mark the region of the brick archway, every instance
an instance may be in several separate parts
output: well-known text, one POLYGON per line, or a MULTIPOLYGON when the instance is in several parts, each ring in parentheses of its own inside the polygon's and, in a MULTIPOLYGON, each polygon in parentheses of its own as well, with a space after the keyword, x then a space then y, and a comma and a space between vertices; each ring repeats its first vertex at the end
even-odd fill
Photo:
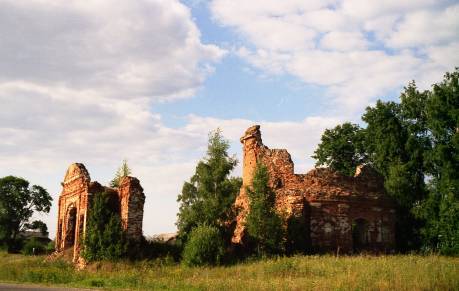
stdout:
POLYGON ((74 247, 76 241, 77 221, 77 209, 75 205, 76 204, 72 204, 67 208, 65 220, 65 224, 64 243, 64 248, 74 247))
POLYGON ((115 198, 116 202, 113 206, 115 211, 120 211, 123 229, 124 229, 129 239, 140 240, 142 236, 143 208, 145 197, 143 190, 138 179, 128 176, 123 178, 120 183, 119 187, 115 188, 105 187, 95 181, 91 182, 90 176, 84 165, 80 163, 76 163, 69 166, 62 184, 63 188, 59 198, 59 203, 56 242, 55 243, 57 252, 63 252, 73 247, 73 261, 77 261, 80 255, 81 245, 85 235, 88 211, 93 196, 105 192, 112 194, 115 198))

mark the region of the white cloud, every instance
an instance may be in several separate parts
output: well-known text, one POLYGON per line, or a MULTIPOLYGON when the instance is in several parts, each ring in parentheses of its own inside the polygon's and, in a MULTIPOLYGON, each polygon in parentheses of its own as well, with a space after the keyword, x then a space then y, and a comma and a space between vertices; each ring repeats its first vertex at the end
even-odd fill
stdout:
POLYGON ((200 42, 200 32, 192 20, 190 10, 177 1, 107 1, 103 0, 91 1, 15 1, 1 0, 0 5, 0 30, 1 40, 0 51, 0 81, 5 82, 18 79, 32 83, 63 86, 77 90, 96 90, 99 95, 122 98, 148 97, 153 100, 166 100, 191 96, 202 83, 209 71, 207 65, 218 60, 225 52, 214 45, 207 45, 200 42))
POLYGON ((363 50, 367 48, 368 44, 366 40, 362 34, 357 32, 352 32, 332 31, 323 36, 320 42, 320 46, 325 49, 331 50, 342 51, 346 51, 363 50))
POLYGON ((414 0, 373 1, 355 0, 343 0, 316 2, 302 1, 276 1, 277 7, 272 1, 213 0, 209 6, 213 16, 219 24, 234 28, 247 42, 236 52, 251 65, 272 74, 288 74, 298 77, 306 83, 325 86, 339 108, 345 105, 348 111, 359 112, 371 102, 389 92, 399 89, 412 79, 424 81, 429 77, 432 84, 447 71, 453 70, 459 64, 454 49, 459 37, 459 7, 454 1, 414 0), (274 23, 270 26, 258 25, 258 23, 274 23), (437 73, 438 77, 432 78, 437 73))
POLYGON ((437 7, 441 7, 453 1, 437 0, 395 0, 377 1, 355 0, 343 0, 345 1, 340 1, 343 13, 359 19, 370 19, 381 15, 396 14, 403 14, 420 9, 431 9, 437 7))
POLYGON ((459 4, 458 4, 439 11, 437 10, 432 11, 422 10, 407 14, 401 22, 396 27, 394 32, 388 37, 387 44, 392 47, 413 47, 440 44, 448 43, 459 39, 459 4))

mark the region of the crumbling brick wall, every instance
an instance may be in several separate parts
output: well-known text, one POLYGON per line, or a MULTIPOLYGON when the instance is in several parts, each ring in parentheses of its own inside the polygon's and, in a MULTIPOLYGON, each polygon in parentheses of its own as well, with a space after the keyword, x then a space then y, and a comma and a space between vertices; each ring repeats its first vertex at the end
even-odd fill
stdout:
POLYGON ((326 251, 339 249, 345 252, 350 252, 357 249, 376 250, 391 250, 394 244, 395 212, 393 204, 384 191, 383 181, 379 175, 368 166, 362 166, 357 169, 355 177, 348 177, 324 168, 313 169, 306 174, 294 174, 294 166, 290 154, 284 149, 270 149, 262 143, 260 128, 257 124, 247 129, 241 140, 243 147, 243 184, 234 206, 238 211, 235 231, 232 239, 233 243, 244 245, 246 238, 245 218, 249 210, 249 203, 246 188, 251 186, 257 161, 261 162, 267 167, 270 177, 269 183, 276 194, 276 208, 285 220, 285 226, 291 220, 295 220, 305 224, 305 231, 304 236, 313 250, 326 251))
POLYGON ((142 236, 143 208, 144 206, 145 196, 143 193, 143 189, 140 184, 139 180, 136 178, 127 176, 122 178, 119 185, 118 192, 121 208, 121 212, 120 214, 123 227, 125 229, 128 237, 139 240, 142 236))
POLYGON ((131 177, 124 177, 121 182, 119 188, 112 188, 103 186, 96 181, 91 182, 90 176, 84 165, 80 163, 73 163, 68 169, 62 183, 63 188, 59 198, 58 213, 57 230, 55 243, 56 251, 61 252, 70 249, 72 253, 74 262, 78 260, 84 235, 86 231, 86 224, 92 195, 96 195, 103 192, 110 192, 117 196, 120 204, 119 210, 123 228, 130 239, 140 239, 142 235, 143 208, 145 199, 145 195, 138 179, 131 177))

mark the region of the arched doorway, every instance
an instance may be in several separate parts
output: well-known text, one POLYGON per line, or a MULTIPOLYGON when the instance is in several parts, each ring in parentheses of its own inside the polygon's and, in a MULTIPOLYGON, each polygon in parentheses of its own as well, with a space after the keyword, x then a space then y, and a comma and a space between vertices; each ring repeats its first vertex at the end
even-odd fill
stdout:
POLYGON ((77 211, 76 207, 71 207, 68 211, 66 223, 65 234, 65 241, 64 248, 72 247, 75 243, 76 222, 77 220, 77 211))
POLYGON ((354 251, 357 252, 364 250, 369 246, 370 240, 369 242, 368 225, 369 225, 368 221, 362 218, 361 218, 354 220, 352 226, 353 248, 354 251))

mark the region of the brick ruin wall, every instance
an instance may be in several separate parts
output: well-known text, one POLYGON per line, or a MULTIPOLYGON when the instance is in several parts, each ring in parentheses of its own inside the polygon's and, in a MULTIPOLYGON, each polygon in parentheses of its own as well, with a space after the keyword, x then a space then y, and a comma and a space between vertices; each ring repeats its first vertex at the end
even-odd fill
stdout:
POLYGON ((120 198, 120 207, 121 213, 120 213, 122 225, 126 232, 128 237, 140 239, 142 235, 143 209, 145 199, 145 195, 143 194, 143 190, 138 179, 133 177, 124 177, 121 181, 118 190, 118 194, 120 198))
POLYGON ((86 224, 91 201, 93 196, 103 192, 108 192, 117 196, 119 203, 119 208, 122 225, 127 234, 128 238, 139 240, 142 236, 143 206, 144 206, 145 196, 139 180, 133 177, 123 177, 118 188, 112 188, 103 186, 97 182, 91 182, 90 176, 84 165, 79 163, 71 164, 67 171, 63 182, 61 183, 63 188, 59 198, 57 230, 55 245, 57 252, 71 251, 75 263, 79 258, 82 241, 86 232, 86 224))
POLYGON ((243 245, 246 241, 245 218, 249 210, 249 203, 246 188, 251 186, 257 162, 261 162, 267 167, 270 177, 269 183, 276 194, 276 208, 283 218, 286 224, 290 220, 294 219, 304 224, 305 231, 304 235, 311 249, 321 251, 335 251, 339 249, 344 252, 353 252, 356 248, 374 251, 387 251, 393 249, 395 238, 395 212, 393 203, 385 193, 382 178, 368 166, 361 166, 357 168, 355 176, 351 177, 344 176, 327 168, 316 168, 305 174, 295 174, 293 162, 289 153, 284 149, 270 149, 262 143, 260 128, 258 125, 248 128, 241 140, 243 147, 243 184, 234 206, 238 211, 235 230, 232 239, 233 243, 243 245))

